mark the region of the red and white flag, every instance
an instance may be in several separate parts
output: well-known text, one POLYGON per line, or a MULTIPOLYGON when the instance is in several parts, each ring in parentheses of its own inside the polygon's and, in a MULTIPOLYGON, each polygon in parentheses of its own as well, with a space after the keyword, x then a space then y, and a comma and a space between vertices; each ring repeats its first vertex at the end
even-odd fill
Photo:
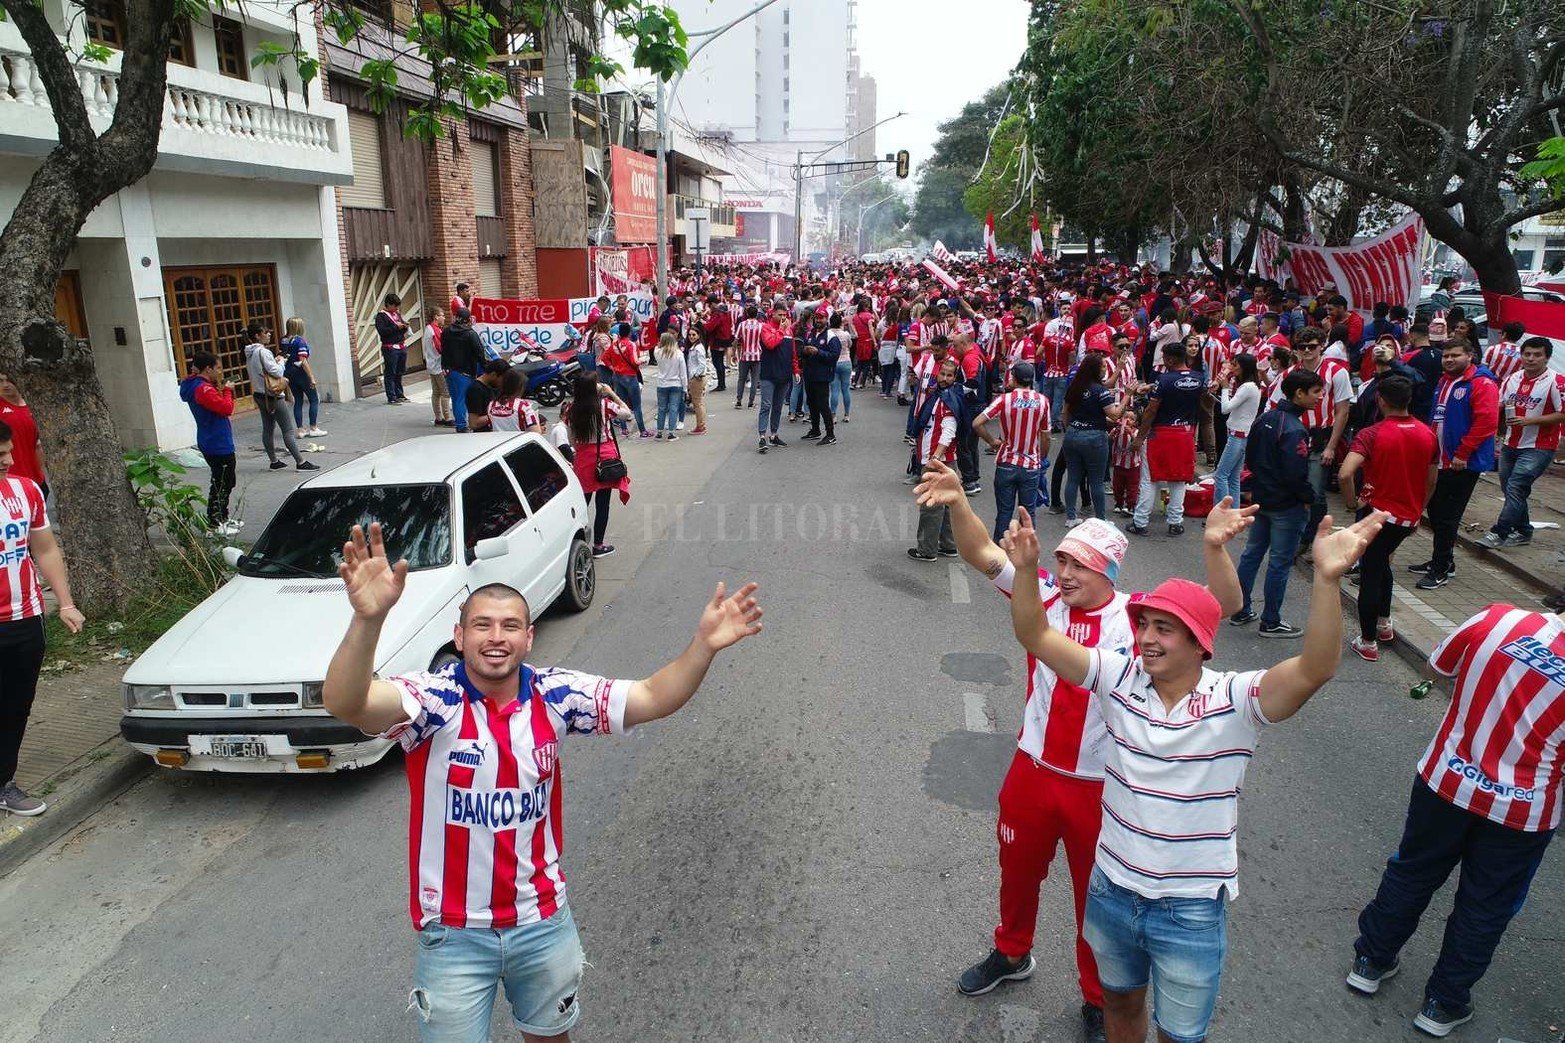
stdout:
POLYGON ((989 211, 986 217, 984 232, 984 245, 988 262, 993 263, 998 260, 997 241, 995 233, 993 212, 989 211))
POLYGON ((942 263, 948 263, 954 259, 954 255, 949 250, 938 238, 930 250, 930 256, 942 263))
POLYGON ((1031 217, 1031 240, 1030 244, 1031 260, 1036 263, 1045 260, 1044 248, 1040 225, 1037 217, 1035 213, 1031 217))

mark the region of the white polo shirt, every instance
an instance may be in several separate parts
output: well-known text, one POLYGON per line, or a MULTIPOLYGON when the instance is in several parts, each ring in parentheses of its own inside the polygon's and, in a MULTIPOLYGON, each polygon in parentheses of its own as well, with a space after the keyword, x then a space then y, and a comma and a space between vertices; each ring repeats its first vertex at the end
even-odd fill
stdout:
POLYGON ((1091 648, 1085 687, 1097 694, 1110 741, 1105 766, 1102 821, 1095 864, 1111 881, 1146 898, 1237 896, 1237 809, 1244 774, 1266 720, 1258 702, 1258 686, 1265 671, 1225 672, 1204 669, 1195 689, 1169 711, 1157 693, 1138 656, 1091 648))

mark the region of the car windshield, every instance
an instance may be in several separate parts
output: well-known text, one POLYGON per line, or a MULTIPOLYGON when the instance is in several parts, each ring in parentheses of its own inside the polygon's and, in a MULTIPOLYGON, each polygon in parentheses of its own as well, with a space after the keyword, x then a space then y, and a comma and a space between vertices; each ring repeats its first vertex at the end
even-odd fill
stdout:
POLYGON ((312 488, 296 490, 283 504, 240 565, 241 574, 258 577, 335 577, 342 549, 354 524, 381 523, 389 559, 407 558, 411 570, 449 565, 452 555, 450 489, 443 483, 365 487, 312 488))

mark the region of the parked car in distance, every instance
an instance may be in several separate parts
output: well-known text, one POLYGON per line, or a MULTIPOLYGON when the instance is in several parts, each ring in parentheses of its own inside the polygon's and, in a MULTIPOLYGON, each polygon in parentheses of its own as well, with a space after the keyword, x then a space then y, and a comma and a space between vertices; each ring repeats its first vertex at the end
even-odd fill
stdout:
POLYGON ((381 523, 388 556, 410 562, 404 593, 386 620, 374 658, 378 677, 435 668, 457 659, 452 634, 460 605, 470 591, 490 582, 506 582, 526 595, 534 620, 559 598, 574 612, 590 606, 596 585, 586 500, 572 468, 546 440, 535 434, 428 435, 400 442, 321 473, 298 487, 284 502, 247 553, 231 547, 223 552, 238 573, 155 642, 129 669, 123 679, 122 737, 163 766, 192 770, 258 773, 330 771, 373 765, 394 745, 333 719, 322 706, 322 685, 328 664, 352 617, 337 567, 353 524, 381 523))

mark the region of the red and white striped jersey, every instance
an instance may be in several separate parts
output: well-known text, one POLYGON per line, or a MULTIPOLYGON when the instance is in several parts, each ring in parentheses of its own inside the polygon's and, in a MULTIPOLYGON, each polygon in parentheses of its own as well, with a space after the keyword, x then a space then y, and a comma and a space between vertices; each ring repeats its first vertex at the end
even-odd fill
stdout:
POLYGON ((978 415, 985 419, 999 418, 1001 445, 996 457, 996 464, 1002 466, 1009 465, 1029 470, 1041 467, 1040 434, 1051 426, 1050 400, 1035 388, 1016 388, 995 399, 978 415))
POLYGON ((936 360, 933 350, 922 352, 912 363, 909 384, 914 393, 914 410, 921 408, 924 396, 936 382, 937 366, 945 360, 936 360))
POLYGON ((1210 383, 1216 383, 1223 369, 1234 354, 1229 344, 1216 337, 1208 336, 1203 340, 1202 351, 1203 366, 1210 383))
POLYGON ((1044 327, 1042 334, 1037 340, 1039 350, 1037 358, 1040 365, 1039 376, 1056 378, 1068 376, 1076 353, 1076 341, 1073 322, 1067 316, 1050 320, 1044 327))
MULTIPOLYGON (((1519 370, 1501 383, 1501 404, 1506 416, 1517 418, 1536 418, 1565 410, 1565 379, 1548 369, 1535 380, 1519 370)), ((1546 426, 1530 425, 1505 429, 1504 444, 1515 449, 1536 448, 1554 451, 1559 445, 1562 424, 1553 424, 1546 426)))
POLYGON ((542 422, 533 401, 519 397, 513 399, 496 398, 490 401, 487 411, 491 424, 491 430, 499 432, 517 432, 530 429, 542 422))
POLYGON ((1144 451, 1135 445, 1137 424, 1131 416, 1123 416, 1112 429, 1110 437, 1110 448, 1111 466, 1118 468, 1140 468, 1143 462, 1144 451))
MULTIPOLYGON (((1356 399, 1349 370, 1346 365, 1337 360, 1322 358, 1316 371, 1323 381, 1323 394, 1318 404, 1301 415, 1301 421, 1307 429, 1331 428, 1335 419, 1335 408, 1338 403, 1352 404, 1356 399)), ((1299 368, 1296 363, 1277 373, 1268 387, 1267 407, 1272 409, 1282 401, 1282 382, 1285 377, 1299 368)))
POLYGON ((1490 370, 1502 388, 1509 377, 1521 369, 1521 352, 1519 346, 1502 340, 1489 348, 1483 355, 1482 365, 1490 370))
POLYGON ((747 318, 739 323, 735 332, 739 347, 739 358, 743 361, 755 362, 760 360, 762 352, 762 331, 765 325, 760 320, 747 318))
POLYGON ((403 747, 410 790, 409 829, 410 914, 416 930, 434 922, 453 928, 504 928, 548 919, 565 900, 565 876, 559 864, 563 843, 559 739, 564 735, 621 734, 631 681, 608 679, 564 669, 522 667, 519 699, 500 709, 469 684, 463 664, 434 673, 417 673, 389 679, 400 688, 408 719, 384 733, 403 747))
POLYGON ((1557 828, 1561 819, 1562 745, 1565 741, 1565 622, 1558 617, 1496 603, 1466 621, 1437 647, 1429 659, 1434 669, 1455 679, 1455 694, 1443 720, 1419 764, 1420 775, 1433 790, 1450 803, 1512 829, 1531 832, 1557 828))
POLYGON ((949 464, 956 461, 955 446, 957 431, 957 419, 942 399, 935 403, 926 426, 916 434, 918 460, 921 464, 935 457, 937 448, 943 445, 946 450, 939 457, 942 462, 949 464))
POLYGON ((0 623, 12 622, 43 615, 44 605, 40 583, 30 551, 29 538, 31 531, 50 529, 44 498, 38 485, 29 478, 14 476, 0 479, 0 574, 0 623))
MULTIPOLYGON (((1026 701, 1017 743, 1021 750, 1050 769, 1072 776, 1102 780, 1109 738, 1097 698, 1087 690, 1063 680, 1039 660, 1029 654, 1026 701)), ((1128 653, 1134 644, 1133 628, 1126 611, 1129 596, 1116 591, 1109 601, 1095 610, 1078 610, 1065 604, 1050 572, 1039 569, 1039 590, 1050 625, 1084 646, 1128 653)), ((1009 563, 992 582, 1008 599, 1013 595, 1015 570, 1009 563)))

